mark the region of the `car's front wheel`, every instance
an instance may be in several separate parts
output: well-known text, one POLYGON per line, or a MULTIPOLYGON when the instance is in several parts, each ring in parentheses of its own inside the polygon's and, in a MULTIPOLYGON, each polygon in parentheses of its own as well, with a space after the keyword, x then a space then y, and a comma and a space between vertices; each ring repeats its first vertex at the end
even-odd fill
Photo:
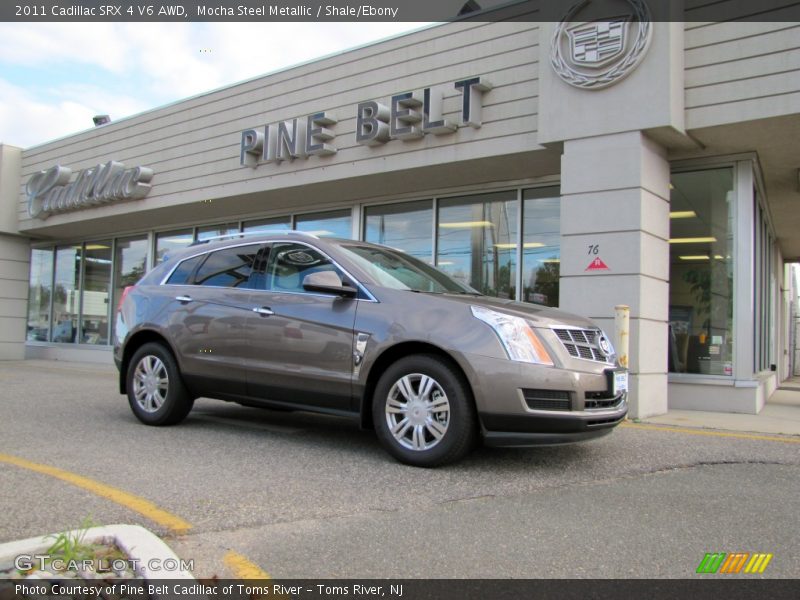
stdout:
POLYGON ((436 355, 413 355, 398 360, 385 371, 378 381, 373 399, 373 422, 379 439, 388 452, 402 462, 419 467, 433 467, 459 460, 469 452, 475 442, 477 431, 475 411, 470 391, 462 376, 451 364, 436 355))
POLYGON ((161 343, 147 343, 137 350, 132 357, 127 375, 127 393, 131 409, 138 419, 148 425, 172 425, 183 421, 192 408, 193 400, 189 395, 184 384, 177 364, 171 352, 161 343))

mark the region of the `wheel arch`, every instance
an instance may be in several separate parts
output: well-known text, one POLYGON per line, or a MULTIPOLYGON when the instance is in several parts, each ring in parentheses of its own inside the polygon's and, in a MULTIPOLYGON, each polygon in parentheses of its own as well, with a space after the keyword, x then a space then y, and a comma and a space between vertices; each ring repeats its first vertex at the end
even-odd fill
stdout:
POLYGON ((470 395, 470 400, 475 407, 475 394, 469 379, 465 371, 454 357, 446 351, 436 345, 419 341, 409 341, 400 343, 385 349, 376 359, 371 366, 369 371, 364 389, 360 399, 360 422, 363 429, 374 429, 372 417, 372 397, 380 377, 389 365, 407 356, 422 354, 435 355, 448 363, 462 379, 470 395))
POLYGON ((160 343, 165 346, 178 363, 177 355, 171 345, 163 335, 153 330, 146 329, 135 332, 126 343, 124 347, 119 370, 119 390, 121 394, 127 394, 127 374, 131 359, 137 350, 145 344, 153 342, 160 343))

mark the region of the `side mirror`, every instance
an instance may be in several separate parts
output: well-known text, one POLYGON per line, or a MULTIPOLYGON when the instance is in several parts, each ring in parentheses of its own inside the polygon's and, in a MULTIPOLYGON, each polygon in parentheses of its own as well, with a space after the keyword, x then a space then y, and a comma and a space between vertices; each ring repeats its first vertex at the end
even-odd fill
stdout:
POLYGON ((303 287, 306 291, 328 293, 343 297, 355 297, 357 293, 357 289, 347 286, 345 286, 339 276, 333 271, 318 271, 305 276, 303 280, 303 287))

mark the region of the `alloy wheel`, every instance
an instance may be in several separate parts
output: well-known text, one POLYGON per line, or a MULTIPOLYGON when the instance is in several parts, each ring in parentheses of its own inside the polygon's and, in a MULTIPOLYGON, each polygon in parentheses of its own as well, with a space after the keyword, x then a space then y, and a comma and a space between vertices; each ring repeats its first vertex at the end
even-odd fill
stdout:
POLYGON ((409 450, 418 451, 428 450, 436 446, 444 438, 450 423, 450 403, 442 386, 432 377, 419 373, 410 373, 397 380, 390 389, 385 404, 385 416, 389 431, 397 443, 409 450))
POLYGON ((166 367, 160 358, 152 355, 144 355, 137 364, 133 376, 133 392, 137 403, 145 412, 152 413, 158 411, 165 402, 169 389, 169 377, 166 367))

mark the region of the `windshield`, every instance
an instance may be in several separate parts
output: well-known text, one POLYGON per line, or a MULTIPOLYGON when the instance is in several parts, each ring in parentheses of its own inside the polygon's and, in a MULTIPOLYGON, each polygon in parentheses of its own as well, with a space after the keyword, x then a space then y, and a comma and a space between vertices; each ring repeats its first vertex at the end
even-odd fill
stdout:
POLYGON ((342 245, 341 249, 346 252, 349 258, 365 271, 381 286, 390 288, 420 292, 439 293, 480 294, 469 286, 459 283, 446 274, 418 259, 401 252, 386 248, 377 248, 369 246, 353 245, 342 245))

